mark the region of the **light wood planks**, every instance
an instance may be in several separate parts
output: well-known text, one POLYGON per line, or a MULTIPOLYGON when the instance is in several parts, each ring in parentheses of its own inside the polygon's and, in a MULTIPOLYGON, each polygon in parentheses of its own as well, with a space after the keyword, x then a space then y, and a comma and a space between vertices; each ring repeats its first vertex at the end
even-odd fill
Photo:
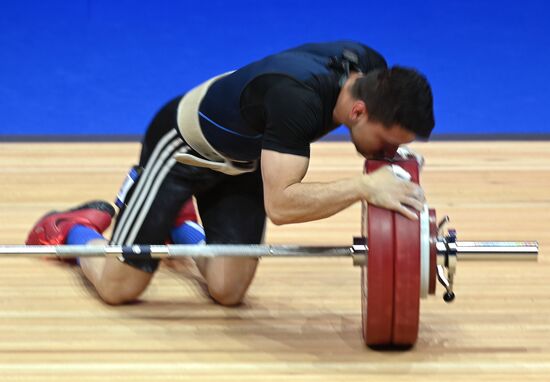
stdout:
MULTIPOLYGON (((420 336, 417 346, 410 352, 377 352, 364 348, 360 335, 360 303, 359 270, 347 259, 264 259, 244 305, 238 308, 223 308, 211 303, 192 280, 164 267, 157 275, 139 304, 113 308, 98 301, 77 270, 54 262, 19 258, 0 258, 0 381, 322 381, 473 381, 550 380, 550 262, 547 248, 550 244, 550 142, 436 142, 414 145, 428 160, 421 180, 431 205, 438 210, 438 215, 449 214, 461 238, 476 240, 539 240, 541 248, 539 263, 459 263, 455 304, 443 304, 440 289, 437 297, 422 301, 420 336)), ((40 215, 53 208, 65 208, 85 200, 97 198, 112 200, 128 168, 136 161, 139 145, 134 143, 54 144, 8 144, 0 144, 0 244, 22 244, 29 228, 40 215)), ((360 229, 360 205, 356 205, 331 218, 311 223, 277 227, 268 225, 267 242, 347 246, 360 229)), ((349 143, 315 143, 307 180, 326 181, 361 174, 362 161, 349 143)))

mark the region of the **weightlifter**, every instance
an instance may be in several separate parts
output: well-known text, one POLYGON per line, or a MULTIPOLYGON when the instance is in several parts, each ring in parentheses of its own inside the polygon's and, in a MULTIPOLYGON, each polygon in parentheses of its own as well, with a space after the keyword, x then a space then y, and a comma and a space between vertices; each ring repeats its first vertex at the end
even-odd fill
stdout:
MULTIPOLYGON (((417 218, 413 210, 421 210, 425 198, 419 186, 398 177, 387 166, 371 174, 325 183, 302 182, 308 168, 311 143, 341 125, 347 126, 357 151, 365 157, 393 157, 398 147, 419 138, 428 139, 434 126, 432 93, 426 78, 414 69, 399 67, 388 68, 385 59, 373 49, 354 41, 311 43, 268 56, 236 70, 210 79, 166 104, 154 117, 144 137, 139 165, 132 169, 117 201, 120 208, 110 243, 122 245, 137 244, 164 244, 167 239, 177 243, 194 243, 203 240, 201 229, 197 224, 190 198, 195 197, 208 244, 259 244, 263 238, 266 215, 277 225, 310 221, 326 218, 361 200, 396 211, 411 219, 417 218)), ((103 232, 110 224, 115 212, 108 202, 88 202, 69 211, 51 213, 40 219, 29 234, 26 244, 104 244, 103 232)), ((105 302, 115 305, 133 301, 140 296, 150 282, 160 262, 146 257, 137 259, 121 258, 80 258, 79 262, 83 272, 105 302)), ((241 302, 254 276, 258 258, 218 258, 196 259, 197 267, 205 278, 210 296, 220 304, 230 306, 241 302)))

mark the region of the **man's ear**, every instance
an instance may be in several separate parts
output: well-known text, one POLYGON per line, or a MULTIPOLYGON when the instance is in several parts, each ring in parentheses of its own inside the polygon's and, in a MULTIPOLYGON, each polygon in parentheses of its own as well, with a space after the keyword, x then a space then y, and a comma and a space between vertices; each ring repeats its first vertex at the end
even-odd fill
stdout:
POLYGON ((359 100, 355 100, 352 106, 350 118, 354 121, 355 121, 359 119, 364 116, 368 119, 368 113, 366 105, 363 101, 359 100))

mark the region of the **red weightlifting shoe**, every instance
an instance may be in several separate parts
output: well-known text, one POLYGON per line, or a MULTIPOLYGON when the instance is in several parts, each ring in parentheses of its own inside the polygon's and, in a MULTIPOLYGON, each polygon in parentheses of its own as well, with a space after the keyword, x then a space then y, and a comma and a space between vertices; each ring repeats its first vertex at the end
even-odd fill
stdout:
MULTIPOLYGON (((176 217, 172 226, 174 228, 176 228, 188 221, 191 221, 198 224, 198 217, 193 201, 192 197, 186 201, 180 209, 176 217)), ((173 238, 169 237, 165 239, 165 244, 169 245, 170 244, 174 244, 172 239, 173 238)))
POLYGON ((91 201, 69 210, 65 211, 53 211, 45 215, 38 221, 29 234, 25 244, 30 245, 58 245, 65 244, 67 236, 71 228, 77 224, 86 226, 96 230, 102 234, 110 225, 115 212, 114 208, 107 202, 103 201, 91 201))
POLYGON ((188 221, 198 222, 198 218, 192 198, 189 198, 184 204, 180 210, 174 222, 173 227, 177 227, 184 223, 188 221))

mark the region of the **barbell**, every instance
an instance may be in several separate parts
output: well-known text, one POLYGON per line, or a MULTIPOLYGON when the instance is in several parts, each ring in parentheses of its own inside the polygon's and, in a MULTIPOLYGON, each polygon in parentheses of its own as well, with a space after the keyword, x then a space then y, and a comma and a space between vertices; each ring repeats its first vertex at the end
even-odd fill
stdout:
MULTIPOLYGON (((412 347, 418 338, 420 300, 436 293, 436 279, 445 289, 443 297, 446 302, 451 302, 455 297, 453 290, 457 261, 484 260, 537 261, 538 243, 534 241, 517 242, 499 241, 458 241, 456 231, 451 229, 444 231, 445 224, 450 220, 446 217, 437 223, 435 210, 426 207, 418 214, 419 220, 410 220, 395 212, 364 203, 362 209, 362 236, 354 238, 352 245, 338 247, 282 245, 131 245, 127 246, 113 245, 98 246, 76 245, 39 246, 21 245, 0 245, 0 256, 54 257, 58 258, 81 257, 147 257, 156 259, 182 257, 352 257, 354 265, 361 267, 362 332, 365 344, 371 347, 412 347)), ((391 161, 394 170, 406 172, 414 183, 419 183, 419 165, 414 159, 402 158, 391 161)), ((367 160, 364 169, 369 173, 390 162, 384 160, 367 160)))

